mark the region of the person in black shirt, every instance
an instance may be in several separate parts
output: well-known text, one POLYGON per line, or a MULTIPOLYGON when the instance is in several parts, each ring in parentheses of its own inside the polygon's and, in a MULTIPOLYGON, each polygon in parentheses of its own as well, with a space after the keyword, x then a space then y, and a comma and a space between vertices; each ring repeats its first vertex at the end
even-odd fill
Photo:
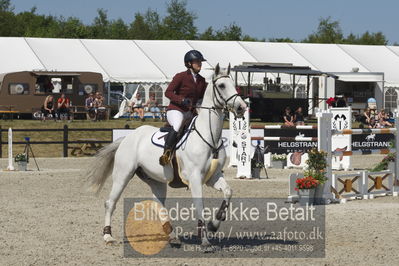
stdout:
POLYGON ((51 114, 53 119, 56 120, 55 112, 54 99, 52 95, 48 95, 45 99, 44 103, 41 108, 42 116, 42 120, 45 121, 46 117, 50 117, 50 113, 51 114))
POLYGON ((304 119, 303 113, 302 111, 302 107, 298 107, 296 111, 295 110, 294 119, 296 125, 303 125, 305 124, 304 119))
POLYGON ((292 114, 291 113, 291 109, 290 107, 286 107, 285 110, 283 117, 284 121, 284 124, 288 126, 294 126, 294 118, 292 114))

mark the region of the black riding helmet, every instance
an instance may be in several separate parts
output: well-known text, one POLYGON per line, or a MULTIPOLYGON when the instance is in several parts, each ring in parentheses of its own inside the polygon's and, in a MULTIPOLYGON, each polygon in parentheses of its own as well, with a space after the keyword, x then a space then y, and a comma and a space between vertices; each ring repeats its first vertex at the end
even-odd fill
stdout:
POLYGON ((187 52, 184 57, 184 62, 186 67, 190 67, 188 65, 188 62, 190 62, 194 60, 206 61, 206 60, 200 52, 196 50, 191 50, 187 52))

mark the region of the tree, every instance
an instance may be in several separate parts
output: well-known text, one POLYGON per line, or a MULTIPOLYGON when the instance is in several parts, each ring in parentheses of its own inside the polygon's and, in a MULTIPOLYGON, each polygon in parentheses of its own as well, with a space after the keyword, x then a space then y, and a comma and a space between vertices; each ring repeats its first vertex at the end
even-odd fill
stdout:
POLYGON ((204 32, 199 35, 199 39, 202 40, 215 40, 216 38, 215 33, 212 27, 211 26, 207 28, 204 32))
POLYGON ((136 39, 141 40, 152 39, 152 33, 151 33, 149 25, 145 22, 144 16, 139 13, 137 13, 136 12, 134 21, 130 24, 130 27, 128 31, 128 35, 130 39, 136 39))
POLYGON ((339 21, 332 21, 330 17, 324 19, 320 18, 318 27, 316 32, 309 35, 308 36, 303 42, 312 43, 342 43, 343 39, 342 29, 341 28, 339 24, 339 21))
POLYGON ((98 14, 95 18, 93 23, 90 28, 90 32, 91 38, 99 38, 104 39, 108 38, 109 32, 109 25, 110 23, 108 19, 107 12, 107 11, 103 9, 99 9, 97 10, 98 14))
POLYGON ((64 38, 88 38, 89 36, 89 31, 88 29, 78 18, 70 17, 67 19, 61 17, 59 21, 59 36, 57 37, 64 38))
POLYGON ((0 12, 13 12, 14 8, 11 4, 10 1, 11 0, 0 0, 0 12))
POLYGON ((114 39, 127 39, 128 33, 128 27, 123 20, 119 18, 120 19, 114 20, 112 21, 109 26, 109 33, 107 38, 114 39))
POLYGON ((197 17, 193 12, 189 12, 186 7, 188 2, 184 1, 172 0, 167 6, 167 16, 163 18, 162 32, 162 36, 158 36, 164 39, 176 39, 180 40, 189 39, 196 39, 197 35, 197 29, 194 22, 197 17))
POLYGON ((286 37, 288 38, 269 38, 268 41, 271 42, 282 42, 293 43, 294 41, 290 38, 286 37))
POLYGON ((241 40, 242 36, 242 30, 240 26, 239 26, 234 23, 233 23, 228 26, 225 26, 222 30, 218 31, 217 30, 216 36, 217 40, 234 40, 238 41, 241 40))

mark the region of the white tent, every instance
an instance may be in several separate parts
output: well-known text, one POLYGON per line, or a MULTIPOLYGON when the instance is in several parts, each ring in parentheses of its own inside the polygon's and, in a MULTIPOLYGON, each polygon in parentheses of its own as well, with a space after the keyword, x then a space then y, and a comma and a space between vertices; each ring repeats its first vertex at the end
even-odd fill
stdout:
POLYGON ((399 87, 399 56, 390 49, 384 46, 358 45, 340 45, 340 47, 348 53, 352 57, 363 64, 369 71, 374 72, 383 72, 385 75, 385 79, 386 85, 399 87))
MULTIPOLYGON (((184 63, 184 54, 188 51, 194 49, 185 41, 175 41, 171 40, 161 41, 150 41, 143 40, 139 41, 135 41, 135 42, 145 54, 162 72, 168 79, 168 80, 172 80, 173 76, 177 73, 185 70, 184 63)), ((211 66, 206 62, 204 62, 203 67, 204 71, 202 73, 203 76, 208 77, 211 75, 211 66)))
POLYGON ((22 71, 31 70, 45 70, 45 67, 26 42, 24 38, 0 38, 0 56, 1 60, 0 69, 0 73, 5 73, 22 71))
POLYGON ((98 72, 102 74, 104 78, 108 78, 106 74, 96 61, 84 47, 78 39, 53 39, 31 38, 25 38, 26 41, 34 53, 40 60, 47 71, 83 71, 98 72))
MULTIPOLYGON (((209 77, 215 64, 219 61, 222 66, 227 64, 238 65, 245 61, 277 63, 290 63, 301 66, 308 66, 315 70, 338 73, 350 73, 355 68, 359 68, 359 78, 371 79, 360 74, 379 72, 385 73, 385 82, 387 86, 399 86, 399 47, 389 46, 346 45, 326 44, 305 44, 257 42, 160 40, 153 41, 141 40, 90 40, 35 38, 20 38, 0 37, 0 55, 4 63, 0 67, 0 73, 40 70, 49 71, 89 71, 102 73, 104 81, 135 83, 148 83, 169 82, 177 72, 184 71, 183 58, 185 52, 192 49, 199 49, 209 61, 204 63, 202 73, 205 77, 209 77)), ((263 83, 262 77, 256 77, 256 83, 263 83)), ((244 82, 248 77, 240 77, 239 81, 244 82)))
POLYGON ((125 82, 129 83, 138 82, 166 82, 166 77, 142 51, 133 41, 125 40, 81 40, 84 46, 102 67, 109 76, 109 81, 114 82, 125 82))

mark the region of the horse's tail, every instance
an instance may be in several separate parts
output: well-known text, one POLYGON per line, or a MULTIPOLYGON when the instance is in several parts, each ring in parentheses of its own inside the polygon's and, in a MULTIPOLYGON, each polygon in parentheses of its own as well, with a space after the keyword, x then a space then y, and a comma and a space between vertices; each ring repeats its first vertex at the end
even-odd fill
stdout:
POLYGON ((95 159, 89 166, 87 182, 88 182, 88 190, 94 193, 98 194, 102 188, 108 176, 110 175, 113 168, 115 154, 117 150, 123 139, 122 137, 114 142, 108 145, 103 148, 96 154, 95 159))

